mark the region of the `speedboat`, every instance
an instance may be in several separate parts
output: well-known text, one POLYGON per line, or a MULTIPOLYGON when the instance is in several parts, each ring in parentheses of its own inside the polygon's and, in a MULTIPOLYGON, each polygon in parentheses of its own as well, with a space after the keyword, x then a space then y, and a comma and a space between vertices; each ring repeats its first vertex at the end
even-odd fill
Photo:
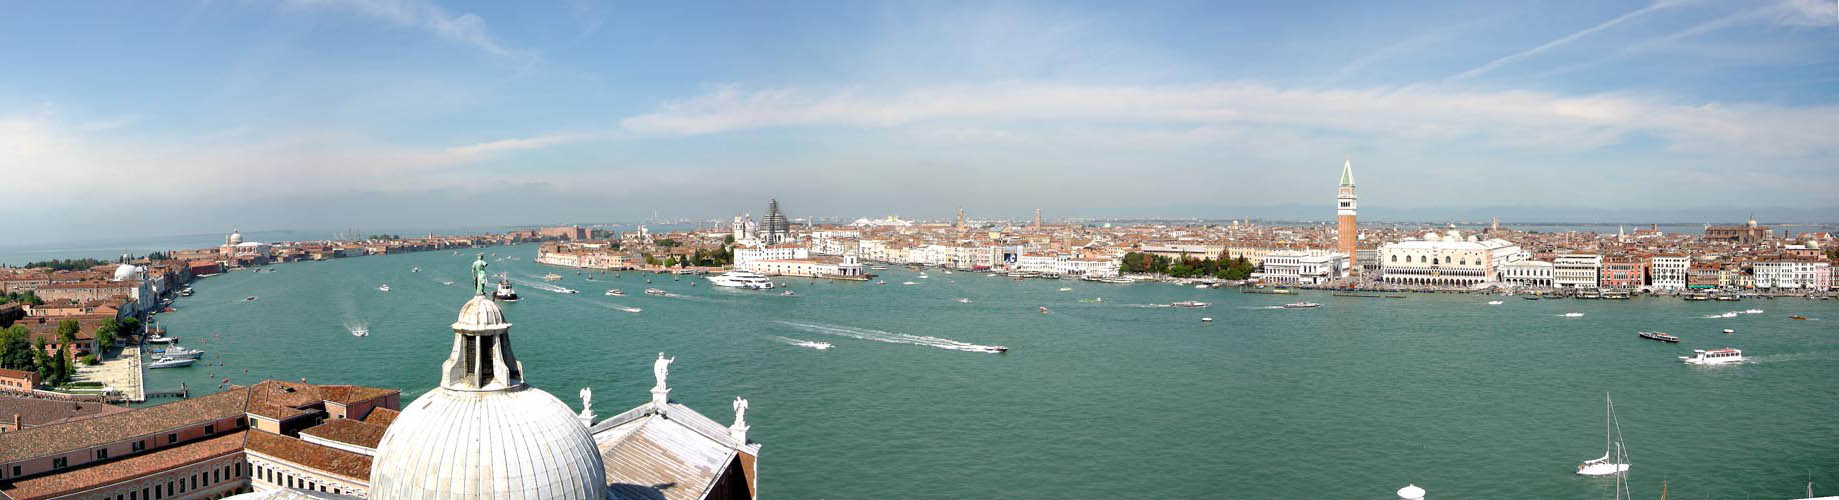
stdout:
POLYGON ((623 291, 616 289, 610 289, 605 292, 605 296, 624 296, 623 291))
POLYGON ((1495 300, 1487 302, 1488 305, 1502 305, 1504 302, 1500 300, 1495 300))
POLYGON ((178 337, 167 337, 157 334, 155 334, 145 339, 145 343, 163 344, 170 343, 174 343, 178 341, 178 337))
POLYGON ((1719 315, 1719 317, 1724 318, 1732 318, 1737 317, 1739 313, 1734 311, 1726 312, 1719 315))
POLYGON ((515 302, 519 300, 519 296, 514 290, 511 283, 506 279, 501 279, 493 295, 494 300, 509 302, 515 302))
POLYGON ((790 290, 783 290, 780 295, 783 296, 792 296, 796 295, 794 291, 790 290))
POLYGON ((959 298, 955 300, 960 303, 971 303, 971 300, 967 298, 959 298))
POLYGON ((1568 318, 1584 317, 1584 313, 1576 312, 1568 312, 1562 315, 1568 318))
POLYGON ((919 274, 917 277, 921 279, 928 279, 929 277, 928 275, 924 274, 919 274))
POLYGON ((1289 309, 1293 309, 1312 308, 1321 307, 1322 304, 1310 302, 1299 302, 1295 303, 1291 303, 1283 305, 1284 308, 1289 309))
POLYGON ((354 336, 360 337, 364 337, 368 336, 370 332, 367 327, 357 327, 350 330, 350 333, 354 336))
POLYGON ((917 285, 918 283, 911 281, 906 281, 900 284, 904 285, 917 285))
POLYGON ((1765 311, 1761 309, 1748 309, 1743 312, 1749 314, 1763 314, 1765 311))
POLYGON ((548 281, 557 281, 562 279, 562 276, 558 275, 554 273, 548 273, 542 277, 543 280, 548 281))
POLYGON ((1801 315, 1791 315, 1790 314, 1789 319, 1794 320, 1805 320, 1809 319, 1805 316, 1801 315))
POLYGON ((258 300, 258 296, 248 296, 243 299, 243 300, 247 302, 248 301, 254 301, 258 300))
POLYGON ((747 289, 769 289, 775 287, 774 283, 761 274, 743 270, 732 270, 723 274, 705 278, 710 282, 718 286, 747 289))
POLYGON ((1009 350, 1006 346, 997 345, 993 346, 987 346, 986 351, 994 353, 1005 353, 1009 350))
POLYGON ((379 291, 384 292, 388 292, 390 291, 390 287, 386 282, 385 284, 381 284, 378 288, 379 291))
POLYGON ((1062 287, 1057 290, 1060 292, 1069 292, 1073 290, 1072 288, 1066 287, 1062 287))
POLYGON ((205 352, 202 350, 192 349, 173 344, 172 346, 164 349, 155 349, 153 352, 161 357, 177 359, 199 359, 205 352))
POLYGON ((878 280, 877 283, 879 285, 885 285, 887 281, 883 280, 878 280))
POLYGON ((1722 333, 1729 334, 1733 334, 1736 330, 1727 328, 1722 330, 1722 333))
POLYGON ((417 273, 421 272, 421 268, 417 267, 415 267, 411 269, 412 274, 413 273, 417 273))
POLYGON ((1679 356, 1678 358, 1687 364, 1708 365, 1734 363, 1743 362, 1742 351, 1734 348, 1723 348, 1711 350, 1694 349, 1694 356, 1679 356))
POLYGON ((1171 307, 1186 308, 1205 308, 1210 306, 1210 303, 1198 301, 1189 300, 1187 301, 1183 301, 1175 302, 1170 304, 1171 307))
POLYGON ((1044 306, 1040 306, 1039 309, 1040 313, 1044 314, 1048 314, 1049 313, 1049 309, 1048 308, 1044 306))
POLYGON ((1676 336, 1664 332, 1654 331, 1641 331, 1637 334, 1643 338, 1669 343, 1677 343, 1681 340, 1676 336))
POLYGON ((578 290, 567 288, 562 288, 556 291, 557 293, 572 294, 579 294, 578 290))
POLYGON ((451 286, 455 283, 454 282, 449 280, 444 280, 440 282, 445 286, 451 286))
POLYGON ((1206 323, 1211 323, 1214 319, 1210 317, 1203 317, 1202 319, 1201 317, 1201 322, 1206 323))
POLYGON ((647 288, 642 292, 648 295, 660 296, 664 296, 668 294, 664 290, 653 288, 647 288))
POLYGON ((186 288, 179 291, 180 295, 189 297, 193 295, 194 291, 190 288, 186 288))
POLYGON ((1208 285, 1204 284, 1198 284, 1194 285, 1195 290, 1196 289, 1205 289, 1210 288, 1208 285))
POLYGON ((147 368, 152 369, 182 367, 189 366, 195 363, 197 359, 185 359, 166 357, 159 357, 147 365, 147 368))

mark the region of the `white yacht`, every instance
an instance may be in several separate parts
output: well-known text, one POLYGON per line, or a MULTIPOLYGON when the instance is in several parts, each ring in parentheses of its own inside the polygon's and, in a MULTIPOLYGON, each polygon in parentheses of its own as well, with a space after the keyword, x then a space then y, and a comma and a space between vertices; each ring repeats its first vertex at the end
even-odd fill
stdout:
POLYGON ((152 369, 180 367, 189 366, 195 363, 197 359, 182 359, 166 357, 159 357, 147 365, 147 368, 152 369))
POLYGON ((378 288, 379 291, 384 292, 388 292, 390 291, 390 287, 386 282, 385 284, 381 284, 378 288))
POLYGON ((154 350, 157 356, 176 359, 198 359, 205 353, 202 350, 192 349, 174 344, 167 348, 154 350))
POLYGON ((1583 317, 1585 313, 1575 312, 1569 312, 1562 315, 1565 317, 1570 318, 1583 317))
POLYGON ((1321 307, 1322 304, 1310 302, 1298 302, 1285 304, 1281 307, 1288 309, 1300 309, 1321 307))
POLYGON ((178 341, 178 337, 166 337, 159 334, 155 334, 146 338, 144 342, 149 343, 160 344, 167 343, 174 343, 178 341))
POLYGON ((1687 364, 1709 365, 1735 363, 1741 363, 1743 359, 1741 350, 1729 348, 1711 350, 1695 349, 1693 356, 1681 356, 1678 358, 1687 364))
POLYGON ((1493 300, 1486 303, 1489 305, 1502 305, 1504 301, 1498 300, 1493 300))
POLYGON ((1586 461, 1577 466, 1577 475, 1598 476, 1611 475, 1628 472, 1630 465, 1627 460, 1626 450, 1620 440, 1611 440, 1615 433, 1612 401, 1606 393, 1605 452, 1603 457, 1586 461))
POLYGON ((367 337, 370 333, 367 327, 355 327, 350 329, 350 333, 354 336, 361 337, 367 337))
POLYGON ((726 287, 748 289, 767 289, 774 288, 774 284, 764 276, 750 271, 738 270, 732 270, 721 275, 706 277, 710 282, 716 285, 726 287))

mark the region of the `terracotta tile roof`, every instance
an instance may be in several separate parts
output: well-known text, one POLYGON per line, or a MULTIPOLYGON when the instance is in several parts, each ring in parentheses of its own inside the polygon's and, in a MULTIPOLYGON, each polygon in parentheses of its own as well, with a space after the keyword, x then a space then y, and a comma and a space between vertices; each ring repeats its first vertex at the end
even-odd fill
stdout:
POLYGON ((322 409, 324 401, 350 404, 398 393, 397 390, 348 385, 316 385, 304 383, 267 380, 250 387, 249 413, 279 420, 284 420, 322 409))
POLYGON ((29 428, 16 432, 0 433, 0 464, 35 457, 40 457, 68 450, 78 450, 129 439, 138 436, 151 435, 213 419, 238 417, 243 413, 248 390, 231 390, 224 392, 136 410, 93 417, 55 425, 29 428))
POLYGON ((331 419, 321 424, 301 430, 301 434, 373 449, 377 448, 387 428, 386 426, 349 419, 331 419))
POLYGON ((387 427, 400 415, 400 411, 393 409, 380 407, 372 410, 370 414, 365 417, 364 422, 387 427))
POLYGON ((258 453, 304 466, 320 471, 360 481, 368 481, 372 462, 371 457, 364 455, 317 444, 309 443, 298 439, 258 430, 250 430, 245 448, 252 453, 258 453))
POLYGON ((15 500, 51 498, 164 471, 210 459, 241 452, 245 441, 243 432, 236 432, 87 466, 59 473, 35 477, 0 486, 0 494, 15 500))
MULTIPOLYGON (((24 378, 32 373, 31 372, 0 368, 0 377, 15 378, 24 378)), ((6 407, 4 402, 0 402, 0 414, 3 414, 6 407)))
MULTIPOLYGON (((14 415, 20 416, 22 424, 27 428, 80 419, 131 411, 124 407, 93 402, 80 402, 17 397, 0 395, 0 422, 10 422, 14 415)), ((0 376, 7 376, 9 372, 20 373, 22 377, 24 372, 0 369, 0 376)))

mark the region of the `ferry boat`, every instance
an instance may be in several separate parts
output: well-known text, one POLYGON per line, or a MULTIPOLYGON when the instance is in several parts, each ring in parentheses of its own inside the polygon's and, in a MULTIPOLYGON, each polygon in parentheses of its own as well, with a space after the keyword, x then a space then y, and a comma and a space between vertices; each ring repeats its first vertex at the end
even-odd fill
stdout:
POLYGON ((184 359, 165 357, 159 357, 147 365, 147 368, 152 369, 182 367, 189 366, 195 363, 197 359, 184 359))
POLYGON ((605 296, 625 296, 624 292, 618 289, 610 289, 605 292, 605 296))
POLYGON ((668 294, 666 291, 660 289, 652 288, 647 288, 642 292, 648 295, 660 296, 664 296, 668 294))
POLYGON ((754 290, 774 288, 774 284, 762 275, 750 271, 738 270, 732 270, 720 275, 705 278, 712 283, 719 286, 754 290))
POLYGON ((1322 304, 1310 302, 1299 302, 1295 303, 1291 303, 1283 305, 1284 308, 1289 309, 1293 309, 1312 308, 1321 307, 1322 304))
POLYGON ((1210 303, 1190 300, 1186 301, 1175 302, 1170 304, 1171 307, 1186 308, 1205 308, 1210 306, 1210 303))
POLYGON ((1707 365, 1737 363, 1743 362, 1742 351, 1734 348, 1723 348, 1711 350, 1694 349, 1694 356, 1679 356, 1680 360, 1687 364, 1707 365))
POLYGON ((381 284, 378 288, 379 291, 384 292, 388 292, 390 291, 390 287, 386 282, 385 284, 381 284))
POLYGON ((562 276, 554 273, 548 273, 542 277, 543 280, 548 281, 557 281, 562 279, 562 276))
POLYGON ((1630 299, 1632 294, 1628 291, 1624 290, 1611 290, 1602 292, 1602 299, 1619 300, 1626 300, 1630 299))
POLYGON ((1723 294, 1715 296, 1715 300, 1720 301, 1740 301, 1741 299, 1739 296, 1731 294, 1723 294))
POLYGON ((501 279, 497 285, 497 287, 493 294, 493 299, 499 301, 514 302, 519 300, 519 296, 514 290, 511 283, 506 279, 501 279))
POLYGON ((1681 340, 1676 336, 1664 332, 1654 331, 1641 331, 1637 334, 1643 338, 1669 343, 1677 343, 1681 340))
POLYGON ((1698 293, 1691 293, 1683 296, 1683 299, 1687 301, 1705 301, 1710 300, 1710 296, 1706 294, 1698 293))

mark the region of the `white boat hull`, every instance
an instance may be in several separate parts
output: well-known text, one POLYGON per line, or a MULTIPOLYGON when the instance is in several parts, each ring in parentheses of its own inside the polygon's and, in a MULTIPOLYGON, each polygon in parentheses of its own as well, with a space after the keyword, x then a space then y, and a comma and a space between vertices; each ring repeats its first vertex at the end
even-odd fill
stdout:
POLYGON ((1612 475, 1621 472, 1625 472, 1629 470, 1631 464, 1593 463, 1594 464, 1583 465, 1578 468, 1577 474, 1588 476, 1599 476, 1612 475))

